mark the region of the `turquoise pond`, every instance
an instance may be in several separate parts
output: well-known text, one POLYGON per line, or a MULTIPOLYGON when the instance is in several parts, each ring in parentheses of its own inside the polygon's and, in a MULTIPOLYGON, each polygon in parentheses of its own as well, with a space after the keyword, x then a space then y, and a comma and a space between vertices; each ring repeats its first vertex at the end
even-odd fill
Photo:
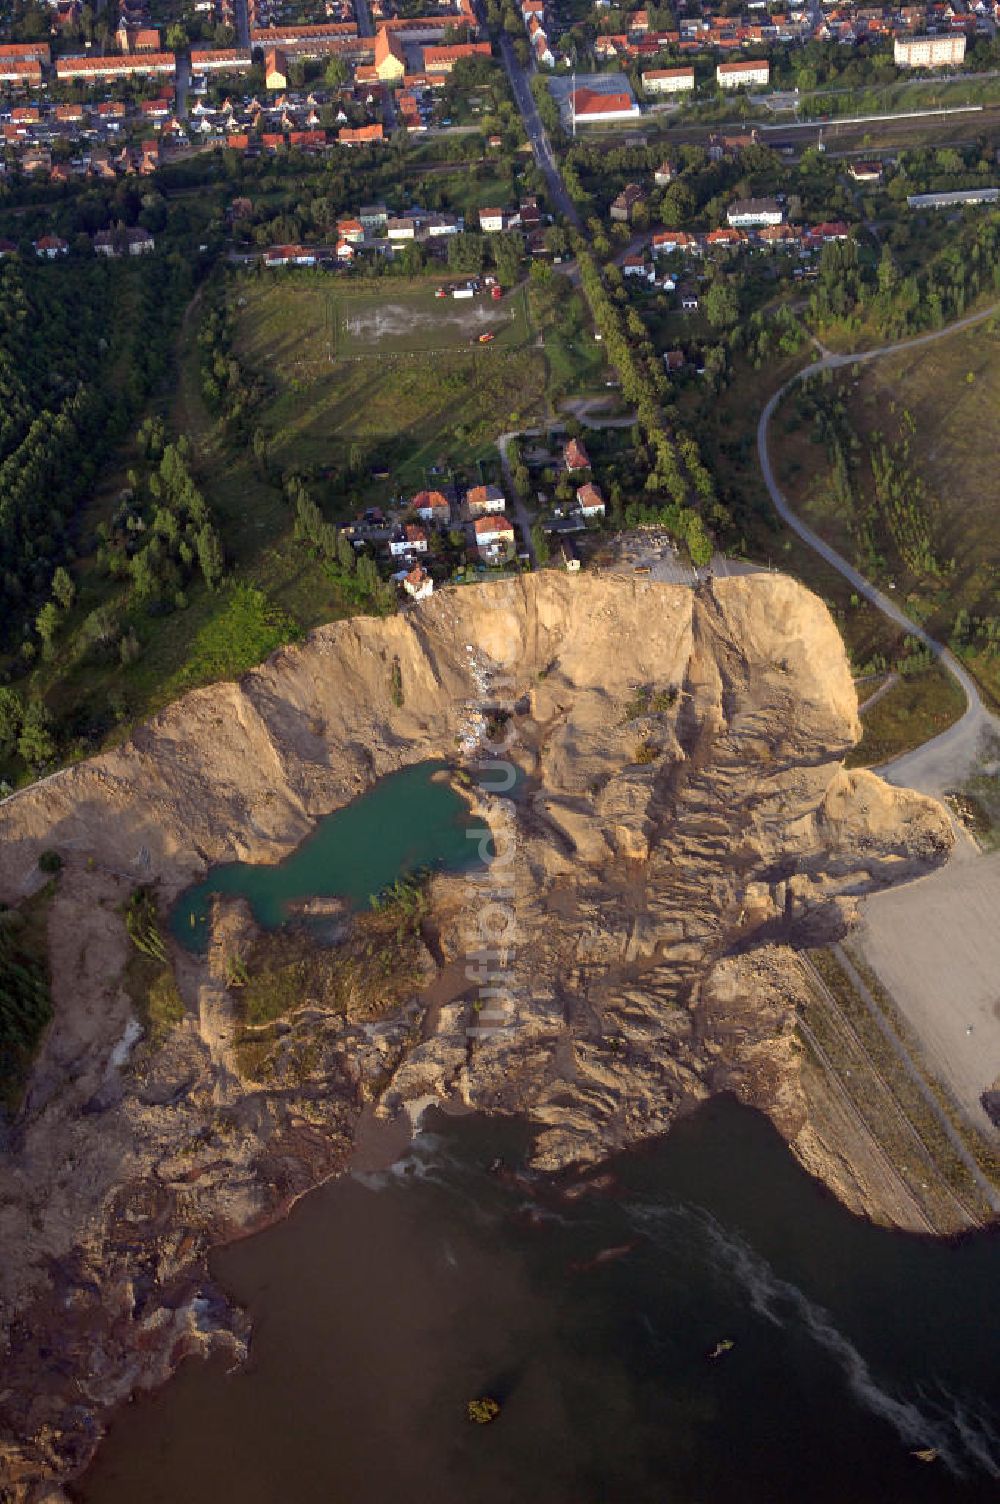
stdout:
POLYGON ((447 764, 425 761, 382 779, 357 800, 319 820, 315 828, 288 857, 278 864, 225 863, 212 868, 205 879, 183 891, 173 908, 170 921, 173 934, 188 950, 201 951, 206 949, 212 898, 220 894, 245 898, 256 920, 263 928, 275 928, 290 919, 291 907, 307 900, 339 897, 360 908, 400 877, 424 868, 458 871, 479 863, 478 844, 469 837, 482 828, 471 820, 467 804, 443 776, 447 764))

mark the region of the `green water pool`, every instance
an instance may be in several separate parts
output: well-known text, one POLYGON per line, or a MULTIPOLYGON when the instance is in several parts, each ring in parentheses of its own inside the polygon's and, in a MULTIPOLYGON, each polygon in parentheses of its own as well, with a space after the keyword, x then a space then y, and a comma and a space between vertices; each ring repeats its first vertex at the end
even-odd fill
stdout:
POLYGON ((478 841, 469 838, 482 827, 471 819, 467 804, 441 774, 447 765, 436 761, 418 764, 383 778, 356 801, 326 816, 289 856, 278 864, 226 863, 213 867, 204 879, 185 890, 174 905, 170 921, 173 934, 188 949, 201 952, 207 947, 211 901, 217 893, 245 898, 260 926, 274 929, 289 919, 293 906, 310 899, 339 897, 360 908, 401 877, 423 868, 457 871, 479 864, 478 841))

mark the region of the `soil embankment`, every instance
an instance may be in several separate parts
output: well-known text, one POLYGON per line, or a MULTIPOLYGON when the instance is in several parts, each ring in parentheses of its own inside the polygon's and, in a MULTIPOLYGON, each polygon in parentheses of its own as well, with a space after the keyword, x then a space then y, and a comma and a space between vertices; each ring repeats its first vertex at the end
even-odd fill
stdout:
POLYGON ((444 593, 394 620, 337 622, 235 683, 196 691, 136 731, 127 744, 27 791, 0 807, 0 898, 14 904, 40 886, 39 854, 54 847, 65 860, 48 918, 55 1015, 0 1169, 0 1300, 5 1327, 0 1425, 0 1478, 23 1490, 74 1471, 91 1454, 109 1407, 140 1386, 157 1383, 186 1352, 244 1345, 242 1321, 213 1294, 204 1267, 210 1246, 261 1225, 346 1160, 364 1106, 391 1114, 405 1101, 452 1096, 481 1111, 526 1112, 537 1126, 536 1163, 545 1168, 590 1161, 661 1131, 705 1096, 728 1089, 769 1114, 800 1158, 857 1211, 903 1222, 874 1157, 843 1137, 815 1072, 803 1071, 794 1002, 804 984, 795 949, 842 935, 861 895, 928 871, 945 860, 953 839, 946 813, 932 801, 841 765, 859 733, 855 693, 837 630, 819 600, 785 577, 755 575, 700 589, 545 573, 512 583, 444 593), (154 886, 163 907, 216 860, 275 861, 293 849, 317 820, 399 767, 445 754, 470 765, 498 855, 487 875, 435 878, 419 936, 405 939, 409 996, 380 981, 381 1012, 364 982, 365 956, 384 972, 393 945, 354 936, 347 964, 294 958, 304 985, 265 1028, 241 1024, 242 961, 260 953, 244 908, 219 905, 207 956, 173 955, 184 1021, 153 1031, 122 1060, 133 1008, 126 986, 130 946, 121 909, 139 884, 154 886), (523 777, 510 802, 494 794, 483 743, 508 744, 523 777))

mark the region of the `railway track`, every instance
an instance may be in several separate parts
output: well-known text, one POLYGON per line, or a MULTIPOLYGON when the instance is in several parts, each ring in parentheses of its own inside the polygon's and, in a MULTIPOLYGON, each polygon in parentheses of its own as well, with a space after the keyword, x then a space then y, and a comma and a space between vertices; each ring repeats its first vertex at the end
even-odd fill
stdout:
MULTIPOLYGON (((880 1092, 884 1107, 906 1139, 912 1144, 943 1198, 950 1203, 964 1224, 970 1227, 983 1226, 983 1218, 980 1212, 969 1207, 947 1182, 927 1144, 909 1116, 864 1042, 837 1002, 824 979, 808 956, 801 956, 801 960, 813 993, 835 1030, 862 1062, 880 1092)), ((916 1204, 916 1197, 900 1171, 893 1165, 894 1178, 905 1186, 909 1199, 916 1204)), ((877 1143, 873 1128, 866 1122, 867 1135, 877 1143)), ((852 1097, 857 1116, 863 1119, 864 1115, 852 1097)), ((837 1071, 833 1068, 842 1087, 847 1090, 837 1071)), ((883 1159, 888 1157, 881 1150, 883 1159)))

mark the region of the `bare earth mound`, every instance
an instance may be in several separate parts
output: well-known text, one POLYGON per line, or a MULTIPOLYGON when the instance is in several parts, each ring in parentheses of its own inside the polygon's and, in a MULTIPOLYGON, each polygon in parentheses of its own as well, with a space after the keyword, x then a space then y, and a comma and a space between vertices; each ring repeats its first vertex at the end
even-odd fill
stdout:
POLYGON ((294 1197, 343 1165, 365 1103, 390 1116, 404 1100, 455 1095, 481 1110, 527 1112, 537 1125, 536 1161, 543 1169, 590 1161, 657 1132, 710 1093, 729 1089, 769 1113, 800 1158, 858 1211, 901 1221, 803 1069, 795 1032, 796 948, 843 933, 862 894, 931 870, 952 845, 948 818, 936 803, 840 765, 859 732, 853 685, 836 628, 819 601, 788 579, 756 574, 700 590, 545 573, 519 582, 442 593, 404 617, 336 623, 235 683, 195 692, 137 731, 127 745, 29 789, 0 807, 0 898, 14 904, 39 886, 38 855, 54 846, 65 860, 49 918, 55 1016, 1 1164, 0 1291, 5 1329, 0 1480, 22 1491, 80 1468, 92 1452, 109 1407, 140 1386, 159 1382, 185 1353, 226 1344, 239 1354, 246 1333, 205 1279, 206 1250, 277 1215, 294 1197), (470 766, 498 855, 488 875, 434 879, 417 992, 379 1016, 308 985, 281 1022, 246 1051, 228 958, 253 937, 240 905, 219 906, 208 958, 173 957, 186 1019, 165 1036, 123 1048, 132 1009, 122 979, 130 948, 120 908, 138 884, 157 885, 162 907, 215 860, 275 861, 295 846, 316 821, 400 766, 443 754, 470 766), (511 801, 482 790, 501 786, 482 747, 487 733, 508 741, 523 777, 511 801))

